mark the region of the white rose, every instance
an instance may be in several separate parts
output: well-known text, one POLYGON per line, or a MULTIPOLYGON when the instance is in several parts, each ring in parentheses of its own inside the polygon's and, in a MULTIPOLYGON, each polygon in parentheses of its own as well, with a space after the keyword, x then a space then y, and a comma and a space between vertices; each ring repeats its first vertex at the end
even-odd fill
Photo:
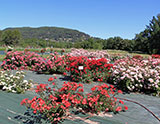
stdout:
POLYGON ((2 85, 5 85, 6 83, 2 81, 3 82, 0 82, 2 85))
POLYGON ((142 74, 137 75, 141 78, 143 78, 142 74))
POLYGON ((130 72, 131 75, 135 75, 135 72, 130 72))
POLYGON ((15 92, 17 91, 13 90, 10 92, 17 93, 15 92))
POLYGON ((127 87, 131 92, 132 90, 128 85, 127 87))
POLYGON ((8 90, 11 90, 12 88, 12 86, 10 86, 9 85, 8 90))
POLYGON ((15 77, 18 79, 20 79, 20 77, 18 76, 15 77))
POLYGON ((4 76, 9 76, 6 74, 4 74, 4 76))
POLYGON ((8 89, 5 85, 2 89, 4 89, 2 90, 8 89))
POLYGON ((28 81, 27 80, 23 80, 23 83, 28 83, 28 81))
POLYGON ((157 85, 154 87, 158 88, 160 86, 157 85))
POLYGON ((152 83, 155 81, 151 78, 149 78, 148 81, 150 81, 152 83))
POLYGON ((10 80, 10 78, 8 77, 5 79, 10 80))
POLYGON ((10 77, 13 77, 13 74, 11 74, 10 77))
POLYGON ((2 76, 1 74, 1 78, 4 78, 3 74, 2 76))

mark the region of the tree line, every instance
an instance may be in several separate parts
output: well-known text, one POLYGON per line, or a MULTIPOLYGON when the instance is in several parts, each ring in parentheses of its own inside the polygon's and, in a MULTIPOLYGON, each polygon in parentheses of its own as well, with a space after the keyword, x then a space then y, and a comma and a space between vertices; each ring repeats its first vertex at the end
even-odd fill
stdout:
POLYGON ((91 37, 85 40, 83 40, 79 39, 74 42, 64 41, 59 41, 61 42, 43 39, 31 38, 26 38, 24 39, 21 34, 18 30, 10 30, 0 31, 0 45, 7 45, 14 46, 29 47, 27 46, 34 47, 41 47, 45 48, 46 47, 65 48, 70 48, 74 47, 74 48, 93 49, 109 49, 124 50, 132 52, 135 51, 139 51, 144 53, 153 54, 160 54, 160 14, 156 17, 154 16, 153 18, 143 31, 138 34, 136 34, 135 38, 131 40, 127 39, 124 39, 120 37, 113 37, 106 39, 95 38, 91 37))

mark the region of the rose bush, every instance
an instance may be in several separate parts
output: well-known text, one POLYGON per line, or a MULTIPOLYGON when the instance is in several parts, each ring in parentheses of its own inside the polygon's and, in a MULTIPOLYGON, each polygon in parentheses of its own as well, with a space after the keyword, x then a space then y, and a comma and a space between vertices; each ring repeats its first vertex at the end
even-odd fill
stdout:
POLYGON ((69 57, 68 58, 68 59, 66 63, 67 65, 66 69, 69 73, 70 72, 71 77, 73 81, 78 81, 90 83, 91 82, 94 80, 102 81, 107 80, 108 76, 109 78, 110 73, 110 69, 111 69, 113 65, 108 63, 108 60, 104 58, 99 59, 93 58, 89 58, 82 56, 77 57, 75 56, 71 56, 69 57))
POLYGON ((50 54, 46 60, 44 57, 43 61, 41 61, 38 63, 36 63, 32 70, 37 72, 40 73, 46 73, 46 72, 51 74, 55 73, 59 73, 63 74, 66 70, 65 71, 66 65, 66 60, 65 56, 61 56, 53 54, 50 54))
POLYGON ((25 73, 22 71, 17 71, 14 76, 11 72, 7 71, 0 71, 0 89, 10 92, 17 93, 24 93, 28 88, 29 90, 32 86, 32 82, 33 81, 29 80, 30 81, 24 80, 25 73))
POLYGON ((134 57, 132 58, 127 58, 118 60, 115 62, 113 71, 112 76, 112 81, 121 88, 125 90, 132 91, 137 91, 142 92, 140 91, 147 92, 152 92, 158 94, 159 94, 160 90, 160 59, 156 59, 150 58, 146 59, 134 57))
POLYGON ((92 91, 91 93, 85 94, 83 92, 83 86, 82 84, 78 84, 74 82, 64 82, 63 86, 60 88, 57 87, 55 81, 56 78, 50 77, 48 81, 50 81, 52 84, 51 88, 48 84, 42 84, 38 85, 35 91, 35 92, 39 94, 39 97, 35 96, 31 101, 27 98, 26 98, 21 101, 21 105, 24 105, 36 115, 40 116, 40 117, 48 122, 53 123, 58 123, 63 121, 66 117, 70 115, 69 110, 73 108, 77 110, 80 109, 84 112, 89 112, 99 114, 97 113, 111 111, 116 113, 128 109, 127 106, 124 106, 124 102, 120 100, 117 100, 115 96, 118 93, 122 93, 122 91, 118 91, 111 85, 109 86, 105 84, 101 85, 95 86, 91 89, 92 91))
POLYGON ((87 96, 86 101, 88 101, 84 104, 84 98, 82 102, 82 104, 85 105, 81 107, 86 111, 92 112, 97 114, 101 112, 112 112, 116 113, 122 111, 122 110, 126 110, 129 108, 123 104, 125 103, 121 100, 118 100, 115 96, 116 94, 121 93, 123 92, 120 90, 117 91, 115 87, 112 85, 103 84, 101 85, 97 85, 91 88, 91 93, 86 94, 87 96), (123 105, 125 106, 121 106, 122 105, 123 105))
POLYGON ((160 55, 156 54, 154 54, 153 53, 152 58, 159 58, 160 60, 160 55))

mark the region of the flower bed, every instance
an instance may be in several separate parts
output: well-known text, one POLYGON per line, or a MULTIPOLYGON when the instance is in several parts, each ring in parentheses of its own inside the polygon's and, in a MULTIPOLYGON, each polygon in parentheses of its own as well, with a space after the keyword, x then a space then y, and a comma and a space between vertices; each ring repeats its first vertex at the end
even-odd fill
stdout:
MULTIPOLYGON (((113 82, 120 87, 127 91, 149 92, 153 92, 157 94, 159 94, 160 88, 160 71, 159 73, 160 65, 160 59, 157 57, 160 55, 152 55, 152 58, 146 59, 140 56, 127 57, 122 59, 115 60, 114 69, 112 64, 109 64, 109 60, 105 58, 89 58, 85 56, 71 56, 67 55, 63 56, 52 54, 47 58, 43 58, 37 54, 29 52, 30 51, 23 51, 19 52, 15 51, 17 52, 8 52, 2 65, 0 66, 4 69, 29 69, 36 72, 41 73, 51 73, 49 74, 58 73, 66 75, 68 75, 64 72, 68 71, 70 74, 71 79, 76 82, 80 81, 81 82, 90 83, 93 81, 107 81, 110 76, 111 72, 112 73, 112 77, 110 82, 113 82), (112 67, 112 72, 111 70, 112 67)), ((76 54, 73 55, 77 55, 76 52, 72 52, 76 54)), ((91 57, 90 54, 86 54, 91 57)))
POLYGON ((146 59, 134 57, 132 58, 127 58, 118 60, 115 62, 112 77, 112 81, 121 88, 125 90, 132 91, 137 91, 141 92, 141 91, 150 93, 151 92, 156 93, 154 94, 159 94, 160 90, 160 59, 154 59, 152 58, 146 59))
POLYGON ((31 88, 32 84, 32 83, 31 79, 30 81, 24 80, 25 73, 21 71, 17 71, 15 75, 14 76, 11 72, 7 71, 0 71, 0 89, 10 92, 17 93, 24 93, 27 89, 31 88))
POLYGON ((2 69, 7 70, 18 70, 18 69, 22 70, 26 69, 26 70, 30 69, 29 70, 35 71, 39 73, 63 73, 65 70, 65 56, 61 56, 52 54, 49 55, 47 59, 42 57, 39 55, 33 52, 25 51, 17 51, 15 52, 11 51, 10 53, 9 51, 4 59, 3 64, 1 66, 2 69))
POLYGON ((94 86, 94 87, 90 89, 92 90, 90 93, 86 94, 83 93, 83 86, 82 84, 78 84, 74 82, 64 82, 63 86, 60 88, 57 87, 55 81, 56 78, 51 77, 48 81, 52 82, 52 86, 50 87, 46 84, 42 84, 38 85, 35 91, 35 92, 39 94, 39 97, 35 96, 32 100, 30 100, 26 98, 22 100, 21 105, 24 105, 34 114, 41 117, 39 118, 48 121, 46 122, 54 123, 58 123, 63 121, 66 117, 70 115, 70 114, 69 110, 74 108, 75 112, 76 111, 80 108, 82 112, 89 113, 87 112, 99 114, 101 112, 106 112, 111 111, 115 113, 129 109, 125 106, 123 101, 119 100, 116 99, 115 95, 119 93, 122 93, 122 91, 118 91, 111 85, 109 86, 105 84, 94 86))
POLYGON ((68 57, 67 65, 66 70, 70 72, 70 75, 73 81, 78 81, 90 83, 91 82, 94 80, 103 81, 107 80, 108 76, 109 78, 110 73, 110 69, 111 69, 113 65, 108 63, 108 60, 104 58, 98 59, 93 58, 89 58, 82 56, 78 57, 72 56, 70 57, 68 57))

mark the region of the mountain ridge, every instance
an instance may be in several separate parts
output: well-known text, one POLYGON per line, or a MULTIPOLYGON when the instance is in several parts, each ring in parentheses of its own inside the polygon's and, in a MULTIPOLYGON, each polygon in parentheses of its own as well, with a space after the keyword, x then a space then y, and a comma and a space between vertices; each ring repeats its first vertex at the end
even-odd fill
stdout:
POLYGON ((89 39, 91 36, 83 32, 79 31, 75 29, 66 28, 60 27, 54 27, 44 26, 42 27, 10 27, 3 30, 3 31, 8 30, 18 30, 21 34, 24 39, 28 39, 32 38, 48 40, 55 41, 72 41, 70 42, 83 41, 89 39))

